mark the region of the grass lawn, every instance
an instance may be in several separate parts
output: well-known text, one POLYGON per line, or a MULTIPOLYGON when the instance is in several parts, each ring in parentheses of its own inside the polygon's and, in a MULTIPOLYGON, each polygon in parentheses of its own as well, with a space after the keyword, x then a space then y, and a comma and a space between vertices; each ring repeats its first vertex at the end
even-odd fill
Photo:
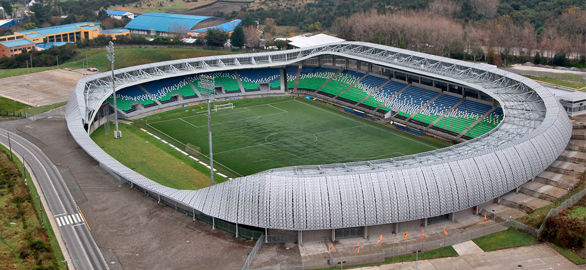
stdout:
POLYGON ((518 231, 514 229, 510 228, 508 230, 477 238, 473 240, 479 247, 485 251, 491 251, 533 244, 537 243, 536 239, 529 235, 518 231))
POLYGON ((30 181, 30 175, 27 174, 28 184, 26 186, 22 176, 22 163, 15 158, 15 162, 10 161, 7 148, 0 146, 0 206, 2 210, 0 214, 0 262, 2 262, 2 269, 38 269, 63 269, 67 269, 63 256, 40 200, 39 196, 34 186, 30 181))
POLYGON ((586 88, 586 82, 580 75, 570 76, 575 74, 556 74, 551 77, 536 76, 530 75, 523 75, 534 80, 540 81, 556 85, 577 89, 581 89, 582 91, 586 91, 585 86, 586 88))
POLYGON ((569 249, 565 249, 558 246, 552 243, 548 243, 548 245, 549 245, 555 249, 561 254, 574 263, 579 265, 586 264, 586 259, 585 259, 581 257, 573 251, 569 249))
MULTIPOLYGON (((414 261, 417 259, 420 260, 425 260, 441 258, 450 257, 457 257, 458 253, 454 250, 452 246, 447 246, 449 247, 445 247, 429 251, 421 252, 417 255, 415 253, 398 256, 385 258, 385 262, 359 265, 348 266, 348 267, 344 266, 344 268, 350 269, 351 268, 359 268, 372 266, 376 266, 386 264, 403 262, 414 261)), ((338 267, 333 267, 327 268, 321 270, 326 270, 341 269, 338 267)))
MULTIPOLYGON (((389 158, 428 151, 448 146, 448 143, 427 137, 421 137, 402 132, 355 116, 344 113, 332 106, 314 101, 284 97, 280 98, 250 99, 234 101, 235 109, 216 112, 212 113, 214 154, 214 158, 230 175, 237 176, 248 175, 273 168, 298 165, 321 164, 389 158)), ((146 118, 136 122, 182 149, 188 144, 199 146, 203 158, 208 155, 207 116, 187 109, 181 109, 146 118)))
POLYGON ((0 97, 0 120, 11 119, 19 117, 18 115, 20 114, 20 117, 24 117, 26 114, 33 115, 48 111, 62 106, 66 104, 66 102, 62 102, 44 106, 35 107, 24 104, 4 97, 0 97), (11 115, 14 114, 14 116, 11 115))
MULTIPOLYGON (((209 170, 195 161, 181 154, 177 151, 142 131, 138 128, 134 126, 124 124, 120 124, 120 129, 123 135, 122 139, 113 139, 113 125, 110 126, 110 131, 106 136, 103 126, 92 133, 91 137, 96 143, 110 155, 120 161, 125 165, 141 174, 166 186, 178 189, 199 189, 210 185, 209 170)), ((216 174, 216 182, 223 182, 225 179, 216 174)))
MULTIPOLYGON (((116 69, 143 64, 170 60, 205 56, 229 54, 233 52, 218 50, 208 50, 193 48, 135 47, 121 47, 116 49, 116 69)), ((111 68, 106 56, 106 50, 102 48, 95 48, 93 49, 81 49, 79 55, 72 60, 64 63, 59 66, 61 68, 70 68, 72 69, 83 68, 84 63, 87 51, 87 58, 90 67, 95 67, 102 71, 106 71, 111 68)), ((17 69, 0 69, 0 78, 25 74, 29 73, 29 70, 25 68, 19 68, 17 69)), ((57 68, 57 66, 39 67, 32 68, 32 72, 38 72, 57 68)))
MULTIPOLYGON (((440 258, 449 257, 457 257, 458 253, 454 250, 452 246, 450 246, 428 251, 419 253, 418 258, 420 260, 424 260, 440 258)), ((416 254, 408 254, 394 257, 386 258, 384 263, 393 263, 411 261, 415 261, 416 257, 416 254)))

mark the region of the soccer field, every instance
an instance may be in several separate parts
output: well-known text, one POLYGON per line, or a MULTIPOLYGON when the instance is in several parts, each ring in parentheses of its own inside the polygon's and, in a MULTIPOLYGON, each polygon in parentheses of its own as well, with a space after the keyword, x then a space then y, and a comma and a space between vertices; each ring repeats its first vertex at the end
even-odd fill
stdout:
MULTIPOLYGON (((289 98, 267 98, 263 99, 234 101, 235 108, 212 113, 213 148, 215 162, 219 163, 220 169, 234 176, 243 176, 274 168, 298 165, 323 164, 389 158, 428 151, 448 146, 448 143, 427 137, 420 137, 402 132, 340 111, 334 107, 310 100, 289 98)), ((176 111, 148 117, 140 121, 150 130, 161 135, 183 150, 188 143, 200 147, 201 155, 208 155, 207 117, 206 113, 197 113, 187 109, 180 113, 176 111)))

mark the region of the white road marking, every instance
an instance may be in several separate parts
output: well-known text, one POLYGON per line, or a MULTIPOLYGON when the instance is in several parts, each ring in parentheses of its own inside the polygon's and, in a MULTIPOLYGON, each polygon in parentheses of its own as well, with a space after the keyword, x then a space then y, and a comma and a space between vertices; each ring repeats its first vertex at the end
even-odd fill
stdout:
POLYGON ((56 218, 56 220, 58 224, 58 226, 62 226, 60 219, 61 218, 56 218))
POLYGON ((71 218, 69 217, 71 216, 66 216, 65 218, 67 222, 67 225, 71 224, 72 222, 71 218))

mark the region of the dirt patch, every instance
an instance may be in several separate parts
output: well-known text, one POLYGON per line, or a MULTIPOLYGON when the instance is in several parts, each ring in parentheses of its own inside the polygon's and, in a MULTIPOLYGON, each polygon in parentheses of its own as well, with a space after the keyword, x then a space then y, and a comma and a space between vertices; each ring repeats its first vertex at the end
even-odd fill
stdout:
POLYGON ((228 14, 234 12, 239 12, 242 8, 246 7, 251 4, 248 2, 233 2, 217 1, 209 5, 186 11, 186 14, 200 15, 211 16, 220 13, 228 14))
POLYGON ((15 100, 28 105, 37 107, 67 101, 73 91, 77 81, 84 76, 82 73, 68 69, 56 69, 51 70, 4 78, 0 79, 0 96, 15 100))

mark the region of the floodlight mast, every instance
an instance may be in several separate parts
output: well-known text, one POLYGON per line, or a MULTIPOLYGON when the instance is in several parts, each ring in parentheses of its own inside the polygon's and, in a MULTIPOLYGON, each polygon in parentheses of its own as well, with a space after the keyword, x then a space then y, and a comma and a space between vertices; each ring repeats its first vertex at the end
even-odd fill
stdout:
POLYGON ((118 124, 117 103, 114 73, 114 62, 115 58, 114 53, 114 45, 112 41, 111 40, 106 48, 108 53, 107 56, 108 59, 111 63, 111 76, 112 86, 114 105, 114 115, 115 125, 114 138, 118 138, 122 137, 122 135, 119 129, 118 124))
POLYGON ((209 149, 210 169, 210 173, 211 185, 215 185, 214 178, 213 154, 212 141, 211 115, 210 105, 215 89, 215 85, 214 78, 211 76, 202 75, 198 84, 202 90, 201 93, 208 96, 207 101, 208 128, 209 149))

